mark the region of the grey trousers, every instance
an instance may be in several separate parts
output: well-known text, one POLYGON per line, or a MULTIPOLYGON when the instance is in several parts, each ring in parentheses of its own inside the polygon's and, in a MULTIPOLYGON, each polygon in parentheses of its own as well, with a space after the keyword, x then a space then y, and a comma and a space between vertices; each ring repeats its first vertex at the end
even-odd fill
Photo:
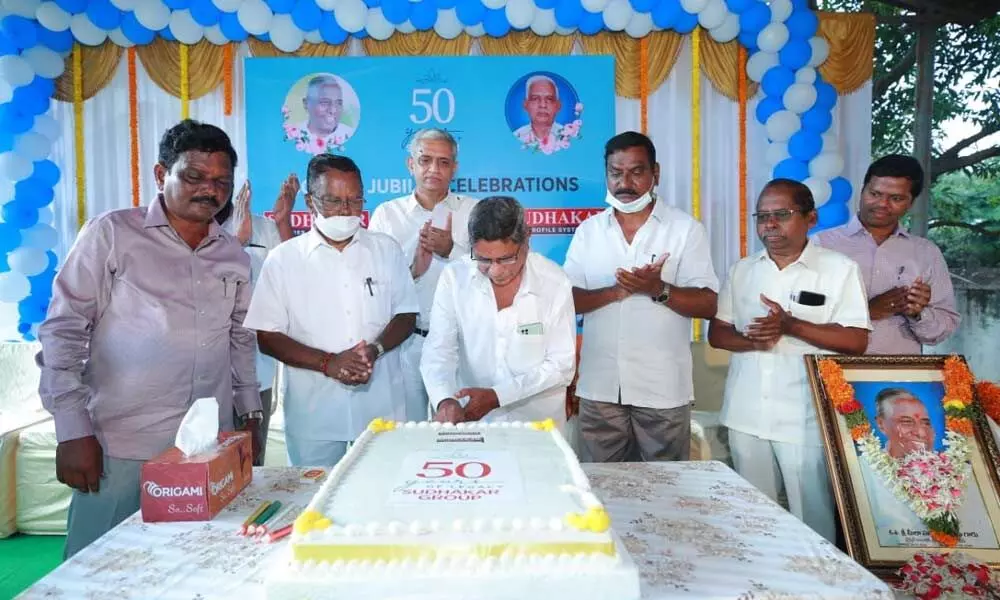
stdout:
POLYGON ((581 398, 579 416, 580 436, 590 458, 595 462, 672 461, 690 460, 691 435, 690 426, 691 405, 670 409, 657 409, 640 407, 624 404, 592 401, 581 398))
POLYGON ((140 470, 145 461, 112 458, 105 455, 103 459, 104 475, 100 481, 99 491, 95 493, 84 493, 77 490, 73 491, 67 519, 67 536, 63 559, 68 559, 109 531, 140 508, 140 470))

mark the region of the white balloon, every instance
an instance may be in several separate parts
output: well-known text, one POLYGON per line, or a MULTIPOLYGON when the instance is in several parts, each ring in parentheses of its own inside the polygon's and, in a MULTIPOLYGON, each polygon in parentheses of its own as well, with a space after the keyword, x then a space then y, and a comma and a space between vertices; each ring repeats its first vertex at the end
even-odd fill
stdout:
POLYGON ((271 41, 278 49, 284 52, 294 52, 300 48, 304 40, 304 33, 294 22, 290 14, 274 15, 271 21, 269 32, 271 41))
POLYGON ((4 178, 0 177, 0 207, 13 200, 15 191, 14 182, 4 178))
POLYGON ((170 31, 179 42, 190 45, 196 43, 202 39, 204 35, 203 26, 196 22, 188 9, 182 9, 173 11, 170 18, 170 31))
POLYGON ((10 151, 0 154, 0 175, 12 181, 16 182, 25 179, 31 175, 33 171, 33 164, 24 157, 15 152, 10 151))
POLYGON ((143 2, 137 3, 134 13, 137 20, 145 27, 153 31, 159 31, 167 27, 170 21, 170 9, 160 0, 143 0, 143 2))
POLYGON ((4 80, 13 88, 20 87, 26 85, 32 81, 35 75, 34 71, 26 60, 19 56, 13 55, 0 56, 0 79, 4 80))
POLYGON ((416 30, 415 25, 414 27, 408 18, 407 20, 402 23, 396 25, 396 30, 402 33, 407 34, 415 32, 416 30))
POLYGON ((3 0, 3 8, 10 14, 19 16, 30 19, 37 18, 36 13, 41 3, 41 0, 3 0))
POLYGON ((558 22, 555 31, 557 35, 567 36, 576 34, 576 29, 574 28, 558 26, 558 22))
POLYGON ((811 85, 816 82, 817 74, 814 68, 808 67, 804 67, 796 71, 795 78, 797 83, 809 84, 811 85))
POLYGON ((205 39, 216 45, 226 45, 229 41, 222 32, 219 23, 205 28, 204 33, 205 39))
POLYGON ((437 19, 434 25, 434 31, 441 37, 445 39, 453 39, 459 36, 463 30, 463 25, 457 16, 457 12, 455 8, 439 9, 437 19))
POLYGON ((632 17, 633 11, 628 0, 611 0, 603 12, 603 20, 607 29, 611 31, 621 31, 625 29, 632 17))
POLYGON ((305 41, 311 44, 316 44, 323 43, 322 33, 317 29, 305 33, 305 41))
POLYGON ((133 11, 138 4, 139 4, 139 0, 110 0, 111 4, 123 11, 133 11))
POLYGON ((844 161, 838 152, 829 150, 824 144, 823 152, 809 162, 809 171, 811 176, 828 180, 832 179, 840 175, 844 167, 844 161))
POLYGON ((630 37, 637 38, 641 38, 649 34, 652 30, 654 25, 651 13, 633 12, 632 17, 624 30, 630 37))
POLYGON ((10 84, 4 79, 0 78, 0 103, 4 103, 8 102, 12 99, 13 95, 13 90, 10 84))
POLYGON ((482 0, 483 4, 488 8, 493 9, 498 9, 503 8, 506 4, 506 0, 482 0))
POLYGON ((48 258, 44 249, 25 247, 22 246, 9 253, 7 259, 11 270, 22 274, 28 277, 32 277, 41 273, 48 267, 48 258))
POLYGON ((812 50, 812 55, 808 63, 808 66, 813 67, 817 67, 824 63, 828 57, 830 48, 828 43, 824 38, 816 36, 810 39, 809 43, 812 50))
POLYGON ((38 223, 26 229, 21 230, 22 242, 22 246, 48 250, 56 246, 58 242, 58 234, 55 229, 50 226, 43 223, 38 223))
POLYGON ((319 8, 326 11, 331 11, 335 9, 337 4, 338 4, 338 0, 316 0, 316 3, 319 8))
POLYGON ((364 28, 367 17, 367 8, 362 0, 341 0, 338 5, 335 12, 335 17, 336 21, 344 31, 351 33, 355 33, 360 31, 364 28))
POLYGON ((823 205, 829 200, 832 193, 832 188, 829 180, 815 177, 809 177, 804 182, 811 192, 817 208, 823 205))
POLYGON ((779 65, 779 56, 775 53, 758 51, 749 58, 746 66, 748 77, 752 80, 759 83, 761 82, 765 73, 773 67, 779 65))
POLYGON ((790 157, 787 142, 773 142, 768 145, 765 154, 765 159, 769 167, 772 168, 782 161, 790 157))
POLYGON ((791 0, 770 0, 771 22, 782 23, 787 20, 793 11, 793 8, 791 0))
POLYGON ((534 19, 536 6, 532 0, 508 0, 505 6, 505 14, 509 23, 511 24, 512 28, 519 29, 525 29, 529 27, 534 19))
POLYGON ((726 4, 721 0, 710 0, 698 15, 698 20, 700 25, 708 31, 722 24, 728 14, 728 10, 726 4))
POLYGON ((22 156, 26 159, 33 162, 45 159, 51 153, 51 141, 41 134, 34 131, 29 131, 20 135, 15 139, 14 146, 14 151, 22 156))
POLYGON ((485 29, 481 22, 473 26, 465 26, 465 33, 471 36, 476 38, 481 37, 485 35, 485 29))
POLYGON ((50 225, 54 222, 54 214, 52 210, 51 206, 45 206, 38 210, 38 222, 50 225))
POLYGON ((710 30, 710 34, 714 40, 721 43, 725 43, 733 40, 739 35, 740 27, 739 16, 734 13, 729 13, 724 20, 722 24, 710 30))
POLYGON ((553 34, 556 30, 558 26, 555 16, 555 9, 536 9, 535 16, 530 27, 533 33, 540 36, 547 36, 553 34))
POLYGON ((43 27, 51 31, 62 32, 69 28, 71 23, 72 15, 65 11, 55 2, 44 2, 37 8, 35 17, 43 27))
POLYGON ((236 12, 245 0, 212 0, 213 4, 221 11, 226 12, 236 12))
POLYGON ((28 64, 35 73, 49 79, 54 79, 60 76, 63 72, 65 68, 65 63, 61 56, 52 50, 42 45, 37 45, 22 52, 21 56, 28 64))
POLYGON ((681 0, 680 3, 683 9, 687 12, 695 15, 705 8, 709 0, 681 0))
POLYGON ((237 17, 240 24, 247 32, 253 35, 261 35, 268 31, 273 15, 271 9, 261 0, 246 0, 239 8, 237 12, 237 17))
POLYGON ((30 284, 26 276, 18 272, 12 271, 0 273, 0 302, 16 303, 27 297, 30 293, 30 284))
POLYGON ((33 127, 34 131, 44 136, 51 142, 58 140, 62 132, 62 127, 53 117, 48 114, 36 115, 33 127))
POLYGON ((788 110, 782 110, 776 112, 769 117, 765 126, 768 137, 771 141, 778 142, 787 142, 793 134, 801 128, 801 121, 798 115, 788 110))
POLYGON ((757 41, 758 46, 761 51, 777 53, 788 41, 789 37, 789 32, 785 24, 772 22, 763 29, 758 35, 757 41))
POLYGON ((786 108, 798 114, 804 113, 811 108, 815 104, 817 96, 816 87, 810 84, 796 83, 790 86, 785 90, 782 100, 786 108))
POLYGON ((124 48, 128 48, 134 46, 134 43, 121 31, 120 27, 116 27, 116 28, 108 32, 108 38, 116 45, 124 48))
POLYGON ((609 4, 611 0, 581 0, 582 7, 590 12, 595 13, 602 12, 609 4))
POLYGON ((394 25, 386 19, 380 8, 371 8, 367 10, 365 29, 370 37, 377 40, 385 40, 390 38, 395 31, 394 25))

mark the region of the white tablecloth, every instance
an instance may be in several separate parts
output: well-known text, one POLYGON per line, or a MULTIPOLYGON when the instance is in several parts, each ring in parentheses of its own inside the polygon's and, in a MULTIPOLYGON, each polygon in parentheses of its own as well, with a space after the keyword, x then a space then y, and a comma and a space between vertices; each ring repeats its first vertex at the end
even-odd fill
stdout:
MULTIPOLYGON (((744 599, 801 598, 893 598, 888 587, 771 501, 720 462, 583 465, 598 496, 602 498, 642 577, 643 598, 735 598, 744 599)), ((269 545, 256 543, 236 534, 238 526, 263 499, 307 503, 319 484, 302 477, 303 468, 256 468, 253 483, 213 521, 198 523, 145 524, 137 513, 25 592, 20 598, 229 600, 262 600, 262 582, 268 565, 278 563, 285 542, 269 545)))

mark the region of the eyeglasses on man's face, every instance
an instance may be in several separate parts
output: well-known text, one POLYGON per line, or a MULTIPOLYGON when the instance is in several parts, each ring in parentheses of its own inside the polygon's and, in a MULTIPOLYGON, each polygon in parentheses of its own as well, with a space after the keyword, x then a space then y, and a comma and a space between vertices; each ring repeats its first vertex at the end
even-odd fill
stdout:
POLYGON ((515 264, 518 260, 521 249, 520 245, 514 254, 494 259, 477 256, 473 253, 472 258, 480 269, 487 269, 493 265, 508 266, 515 264))
POLYGON ((313 201, 322 212, 327 213, 334 213, 343 211, 346 208, 353 211, 359 211, 364 205, 364 198, 344 199, 328 197, 317 198, 313 197, 313 201))
POLYGON ((782 209, 780 210, 754 213, 752 216, 759 225, 768 223, 772 219, 779 223, 784 223, 790 220, 793 215, 798 214, 804 214, 804 211, 787 209, 782 209))

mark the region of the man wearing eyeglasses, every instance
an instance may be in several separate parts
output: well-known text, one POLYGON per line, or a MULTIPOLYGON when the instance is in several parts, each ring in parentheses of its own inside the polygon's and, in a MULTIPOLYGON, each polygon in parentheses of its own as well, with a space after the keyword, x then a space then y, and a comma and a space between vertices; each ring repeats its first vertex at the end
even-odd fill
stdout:
POLYGON ((496 196, 477 202, 468 221, 473 261, 455 261, 442 271, 431 314, 431 327, 421 359, 421 372, 438 421, 455 423, 466 421, 534 421, 552 418, 560 428, 565 422, 565 396, 575 370, 575 321, 570 282, 558 265, 528 248, 529 233, 523 208, 514 198, 496 196))
POLYGON ((374 417, 404 420, 404 402, 398 391, 402 382, 398 352, 391 352, 412 333, 418 309, 416 294, 403 253, 396 242, 388 236, 359 228, 364 200, 361 174, 356 164, 348 157, 320 154, 308 163, 305 201, 313 216, 312 229, 277 248, 267 256, 243 325, 256 331, 260 350, 287 365, 287 391, 284 402, 287 449, 291 465, 331 466, 342 458, 350 444, 374 417))
POLYGON ((458 167, 456 141, 448 132, 438 129, 425 129, 416 133, 410 142, 407 167, 417 186, 412 194, 381 203, 374 211, 368 230, 384 233, 394 238, 403 248, 416 288, 420 310, 414 332, 401 348, 401 360, 406 391, 407 420, 422 421, 428 419, 428 398, 420 373, 420 356, 429 328, 430 312, 438 282, 444 268, 451 260, 469 256, 468 227, 469 215, 476 200, 450 192, 450 185, 458 167))
POLYGON ((732 352, 720 422, 729 428, 729 443, 736 471, 776 502, 783 485, 791 513, 831 542, 835 541, 835 513, 819 429, 803 359, 806 354, 864 354, 871 325, 859 266, 849 258, 808 241, 808 231, 818 220, 810 188, 793 180, 775 179, 766 185, 757 201, 756 228, 765 250, 740 261, 731 268, 719 298, 718 313, 709 328, 709 344, 732 352))

